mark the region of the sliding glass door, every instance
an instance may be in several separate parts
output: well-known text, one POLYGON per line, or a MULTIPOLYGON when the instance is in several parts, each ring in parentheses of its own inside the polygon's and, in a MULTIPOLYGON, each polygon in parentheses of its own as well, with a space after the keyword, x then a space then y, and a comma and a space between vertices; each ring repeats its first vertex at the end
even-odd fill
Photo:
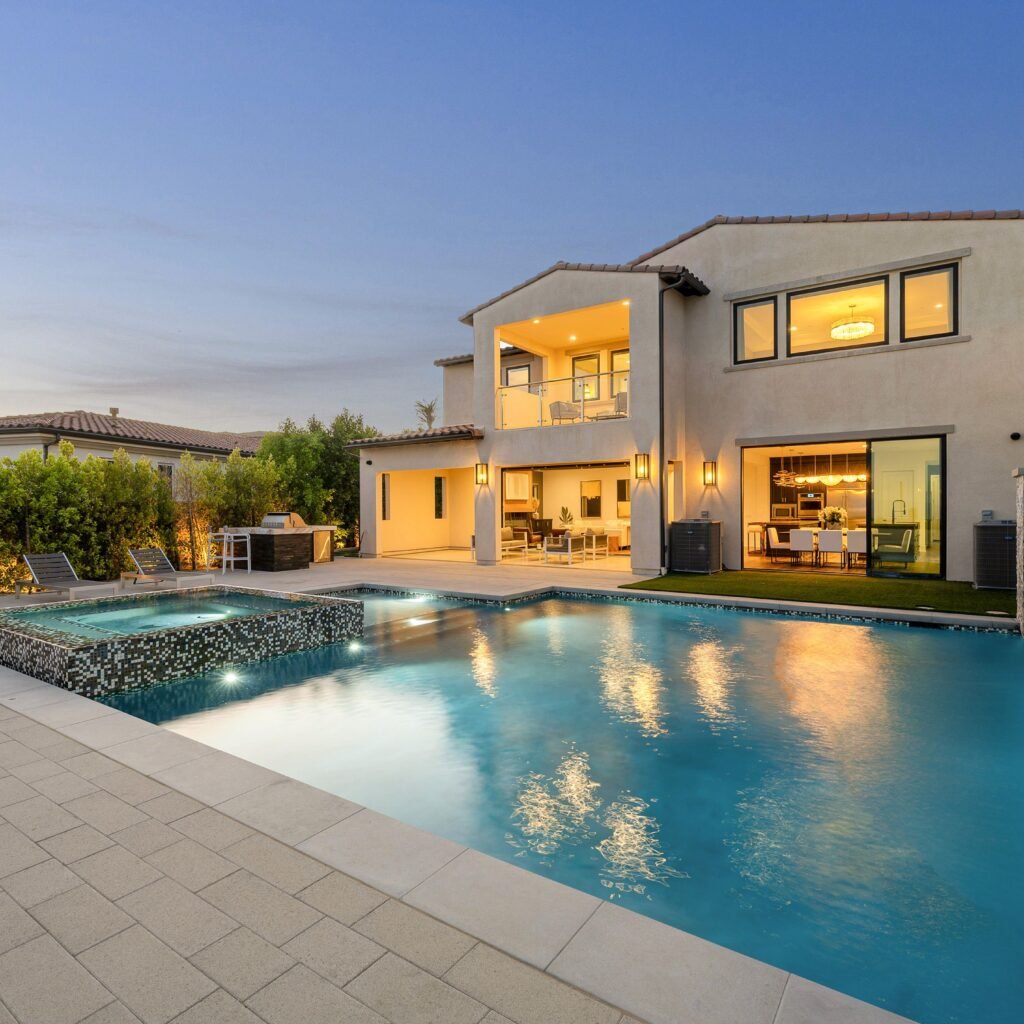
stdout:
POLYGON ((874 575, 908 575, 940 577, 944 575, 944 542, 945 480, 944 437, 929 437, 869 442, 869 535, 868 572, 874 575))

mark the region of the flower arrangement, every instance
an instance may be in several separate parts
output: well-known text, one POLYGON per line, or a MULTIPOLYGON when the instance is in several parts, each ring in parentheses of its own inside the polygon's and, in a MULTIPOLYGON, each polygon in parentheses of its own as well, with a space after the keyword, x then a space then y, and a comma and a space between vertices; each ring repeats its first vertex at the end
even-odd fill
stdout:
POLYGON ((828 529, 842 528, 847 525, 848 514, 845 508, 838 506, 827 506, 819 513, 818 518, 819 526, 828 529))

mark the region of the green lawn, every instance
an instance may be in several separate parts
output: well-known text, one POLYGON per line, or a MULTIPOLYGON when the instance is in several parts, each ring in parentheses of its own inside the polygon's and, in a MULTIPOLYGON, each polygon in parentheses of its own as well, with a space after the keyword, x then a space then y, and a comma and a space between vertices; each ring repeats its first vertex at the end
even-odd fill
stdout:
POLYGON ((1012 592, 976 590, 969 583, 957 582, 846 576, 763 571, 732 571, 709 575, 677 573, 625 585, 625 589, 654 590, 701 595, 743 597, 905 609, 914 609, 922 605, 941 612, 977 614, 999 611, 1015 616, 1015 597, 1012 592))

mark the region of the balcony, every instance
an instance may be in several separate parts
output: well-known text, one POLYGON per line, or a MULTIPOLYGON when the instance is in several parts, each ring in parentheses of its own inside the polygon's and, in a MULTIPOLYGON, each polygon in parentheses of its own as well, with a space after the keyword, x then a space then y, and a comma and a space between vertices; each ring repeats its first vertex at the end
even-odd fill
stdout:
POLYGON ((496 425, 498 429, 513 429, 566 426, 577 423, 626 419, 629 415, 629 371, 616 371, 532 382, 501 387, 496 391, 496 425))

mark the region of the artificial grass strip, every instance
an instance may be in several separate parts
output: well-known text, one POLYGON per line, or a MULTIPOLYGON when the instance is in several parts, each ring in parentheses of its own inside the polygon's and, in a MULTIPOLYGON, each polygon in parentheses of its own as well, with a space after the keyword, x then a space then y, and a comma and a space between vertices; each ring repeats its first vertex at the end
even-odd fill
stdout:
POLYGON ((806 573, 788 573, 784 571, 728 571, 711 575, 676 573, 624 585, 624 589, 631 589, 693 594, 850 605, 896 609, 916 609, 922 606, 940 612, 983 615, 994 611, 1016 616, 1015 595, 1009 591, 976 590, 970 583, 932 580, 895 579, 859 576, 853 577, 806 573))

